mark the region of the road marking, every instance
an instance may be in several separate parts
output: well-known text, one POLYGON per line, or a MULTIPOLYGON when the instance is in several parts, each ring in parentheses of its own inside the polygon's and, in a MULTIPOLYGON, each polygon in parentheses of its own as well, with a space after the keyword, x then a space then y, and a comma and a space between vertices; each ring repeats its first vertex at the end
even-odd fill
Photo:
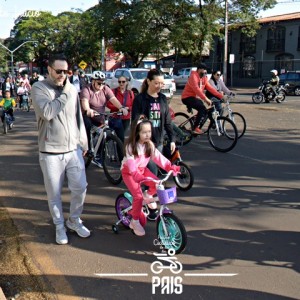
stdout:
POLYGON ((238 275, 238 273, 184 273, 184 276, 191 277, 197 277, 195 276, 204 277, 230 277, 238 275))
POLYGON ((149 276, 148 273, 95 273, 96 276, 105 277, 118 277, 120 276, 125 277, 123 276, 130 277, 134 277, 132 276, 138 277, 149 276))

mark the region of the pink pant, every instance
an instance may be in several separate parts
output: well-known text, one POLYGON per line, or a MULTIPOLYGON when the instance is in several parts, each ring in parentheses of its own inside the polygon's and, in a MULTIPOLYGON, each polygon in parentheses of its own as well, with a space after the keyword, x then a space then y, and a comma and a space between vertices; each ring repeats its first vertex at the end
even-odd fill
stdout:
MULTIPOLYGON (((122 176, 123 180, 127 187, 133 197, 132 212, 131 212, 133 219, 138 220, 142 209, 143 196, 141 188, 141 185, 134 180, 132 176, 126 169, 122 169, 122 176)), ((154 195, 156 192, 156 186, 155 182, 150 181, 146 181, 141 184, 148 186, 149 187, 148 192, 149 195, 154 195)), ((145 168, 144 173, 143 175, 146 177, 150 177, 154 179, 159 179, 147 168, 145 168)))

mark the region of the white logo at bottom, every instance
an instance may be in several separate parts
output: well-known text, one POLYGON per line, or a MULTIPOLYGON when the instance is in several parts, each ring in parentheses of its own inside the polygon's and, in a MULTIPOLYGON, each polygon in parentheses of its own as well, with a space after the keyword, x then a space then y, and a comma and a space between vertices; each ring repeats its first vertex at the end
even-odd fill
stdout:
MULTIPOLYGON (((182 277, 178 276, 161 276, 163 277, 156 276, 152 276, 152 294, 155 294, 159 292, 162 294, 181 294, 183 290, 182 277)), ((182 270, 182 265, 177 259, 174 255, 175 255, 175 249, 168 249, 168 253, 154 253, 157 259, 151 265, 151 271, 155 274, 159 274, 163 272, 163 270, 169 270, 175 275, 179 274, 182 270), (162 263, 164 262, 169 264, 167 265, 162 263)))

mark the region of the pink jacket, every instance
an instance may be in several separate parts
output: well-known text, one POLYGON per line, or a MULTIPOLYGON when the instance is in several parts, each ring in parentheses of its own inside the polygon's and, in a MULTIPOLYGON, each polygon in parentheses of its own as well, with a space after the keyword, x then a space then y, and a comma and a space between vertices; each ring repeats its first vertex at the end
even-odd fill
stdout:
POLYGON ((122 162, 121 170, 124 172, 127 172, 133 176, 139 181, 144 179, 142 174, 143 174, 146 167, 150 159, 154 161, 158 166, 167 171, 171 170, 172 168, 171 162, 166 158, 157 150, 152 142, 153 149, 152 154, 149 158, 145 156, 145 145, 141 144, 138 144, 138 157, 134 157, 131 153, 130 145, 126 147, 126 152, 122 162))

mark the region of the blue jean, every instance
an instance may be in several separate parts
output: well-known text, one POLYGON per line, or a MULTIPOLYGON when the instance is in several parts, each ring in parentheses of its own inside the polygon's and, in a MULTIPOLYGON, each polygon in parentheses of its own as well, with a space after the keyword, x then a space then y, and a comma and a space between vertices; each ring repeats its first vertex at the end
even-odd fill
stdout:
POLYGON ((68 187, 71 193, 70 206, 70 217, 73 221, 79 218, 83 210, 83 206, 86 193, 87 184, 84 161, 82 154, 82 150, 79 149, 63 154, 57 154, 39 153, 39 160, 44 179, 44 182, 47 195, 49 208, 54 224, 59 225, 64 224, 64 220, 62 206, 62 200, 61 195, 65 176, 67 177, 68 187))

